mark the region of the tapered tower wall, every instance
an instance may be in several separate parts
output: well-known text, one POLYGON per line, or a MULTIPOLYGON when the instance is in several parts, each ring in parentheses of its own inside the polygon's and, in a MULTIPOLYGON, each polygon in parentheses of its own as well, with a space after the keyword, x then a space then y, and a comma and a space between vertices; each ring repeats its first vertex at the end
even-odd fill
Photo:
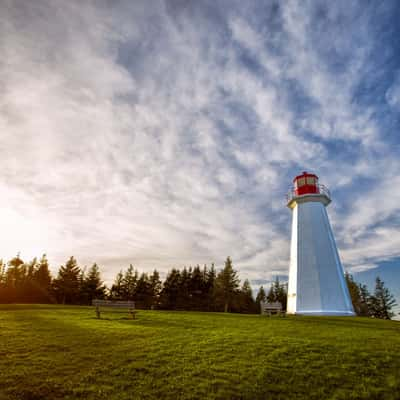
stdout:
POLYGON ((294 202, 291 207, 293 212, 291 247, 287 312, 294 314, 327 315, 354 315, 352 304, 332 231, 324 203, 324 199, 319 200, 317 195, 310 201, 304 201, 294 202))

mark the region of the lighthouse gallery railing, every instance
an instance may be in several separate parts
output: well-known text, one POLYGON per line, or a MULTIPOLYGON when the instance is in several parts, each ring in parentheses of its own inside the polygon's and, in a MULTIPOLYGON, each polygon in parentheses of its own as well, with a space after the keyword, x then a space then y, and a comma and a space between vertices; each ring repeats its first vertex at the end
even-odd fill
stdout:
POLYGON ((289 202, 294 198, 303 196, 316 194, 316 195, 320 194, 324 195, 330 199, 331 199, 330 191, 328 189, 325 185, 321 184, 317 184, 316 187, 317 187, 317 191, 316 193, 298 194, 296 192, 297 188, 293 187, 289 190, 286 196, 287 203, 288 202, 289 202))

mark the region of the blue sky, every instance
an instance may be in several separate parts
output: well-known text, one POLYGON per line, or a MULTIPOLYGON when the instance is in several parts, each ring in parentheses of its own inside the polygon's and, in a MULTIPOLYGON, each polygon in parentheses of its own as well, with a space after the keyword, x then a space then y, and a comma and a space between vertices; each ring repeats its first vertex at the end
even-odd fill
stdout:
POLYGON ((333 201, 328 210, 343 263, 356 278, 369 283, 379 273, 400 301, 400 192, 399 123, 400 101, 400 4, 396 1, 324 1, 241 2, 237 1, 98 1, 94 2, 2 1, 0 7, 0 82, 2 90, 0 108, 0 180, 1 256, 7 259, 20 251, 26 259, 46 252, 55 269, 72 253, 83 266, 98 261, 108 281, 131 262, 141 270, 160 269, 215 262, 218 266, 230 254, 243 279, 248 278, 255 284, 268 283, 272 277, 288 275, 290 212, 285 206, 285 194, 294 176, 304 170, 314 171, 331 190, 333 201))

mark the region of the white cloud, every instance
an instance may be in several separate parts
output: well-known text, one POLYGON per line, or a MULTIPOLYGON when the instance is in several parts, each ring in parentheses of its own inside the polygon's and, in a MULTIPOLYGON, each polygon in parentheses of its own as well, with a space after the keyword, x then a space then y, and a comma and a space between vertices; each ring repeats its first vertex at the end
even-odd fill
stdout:
POLYGON ((390 106, 394 109, 398 111, 400 111, 400 73, 398 73, 397 77, 389 88, 386 92, 386 100, 390 106))

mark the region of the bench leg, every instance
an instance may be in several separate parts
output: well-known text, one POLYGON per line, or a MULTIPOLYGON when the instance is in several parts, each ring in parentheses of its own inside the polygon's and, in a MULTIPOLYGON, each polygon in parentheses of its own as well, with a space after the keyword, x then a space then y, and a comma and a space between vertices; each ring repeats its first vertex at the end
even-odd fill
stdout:
POLYGON ((98 306, 96 306, 96 311, 95 309, 96 313, 96 316, 99 320, 100 318, 100 310, 98 306))
POLYGON ((130 310, 129 312, 131 317, 131 319, 135 319, 135 311, 134 310, 130 310))

